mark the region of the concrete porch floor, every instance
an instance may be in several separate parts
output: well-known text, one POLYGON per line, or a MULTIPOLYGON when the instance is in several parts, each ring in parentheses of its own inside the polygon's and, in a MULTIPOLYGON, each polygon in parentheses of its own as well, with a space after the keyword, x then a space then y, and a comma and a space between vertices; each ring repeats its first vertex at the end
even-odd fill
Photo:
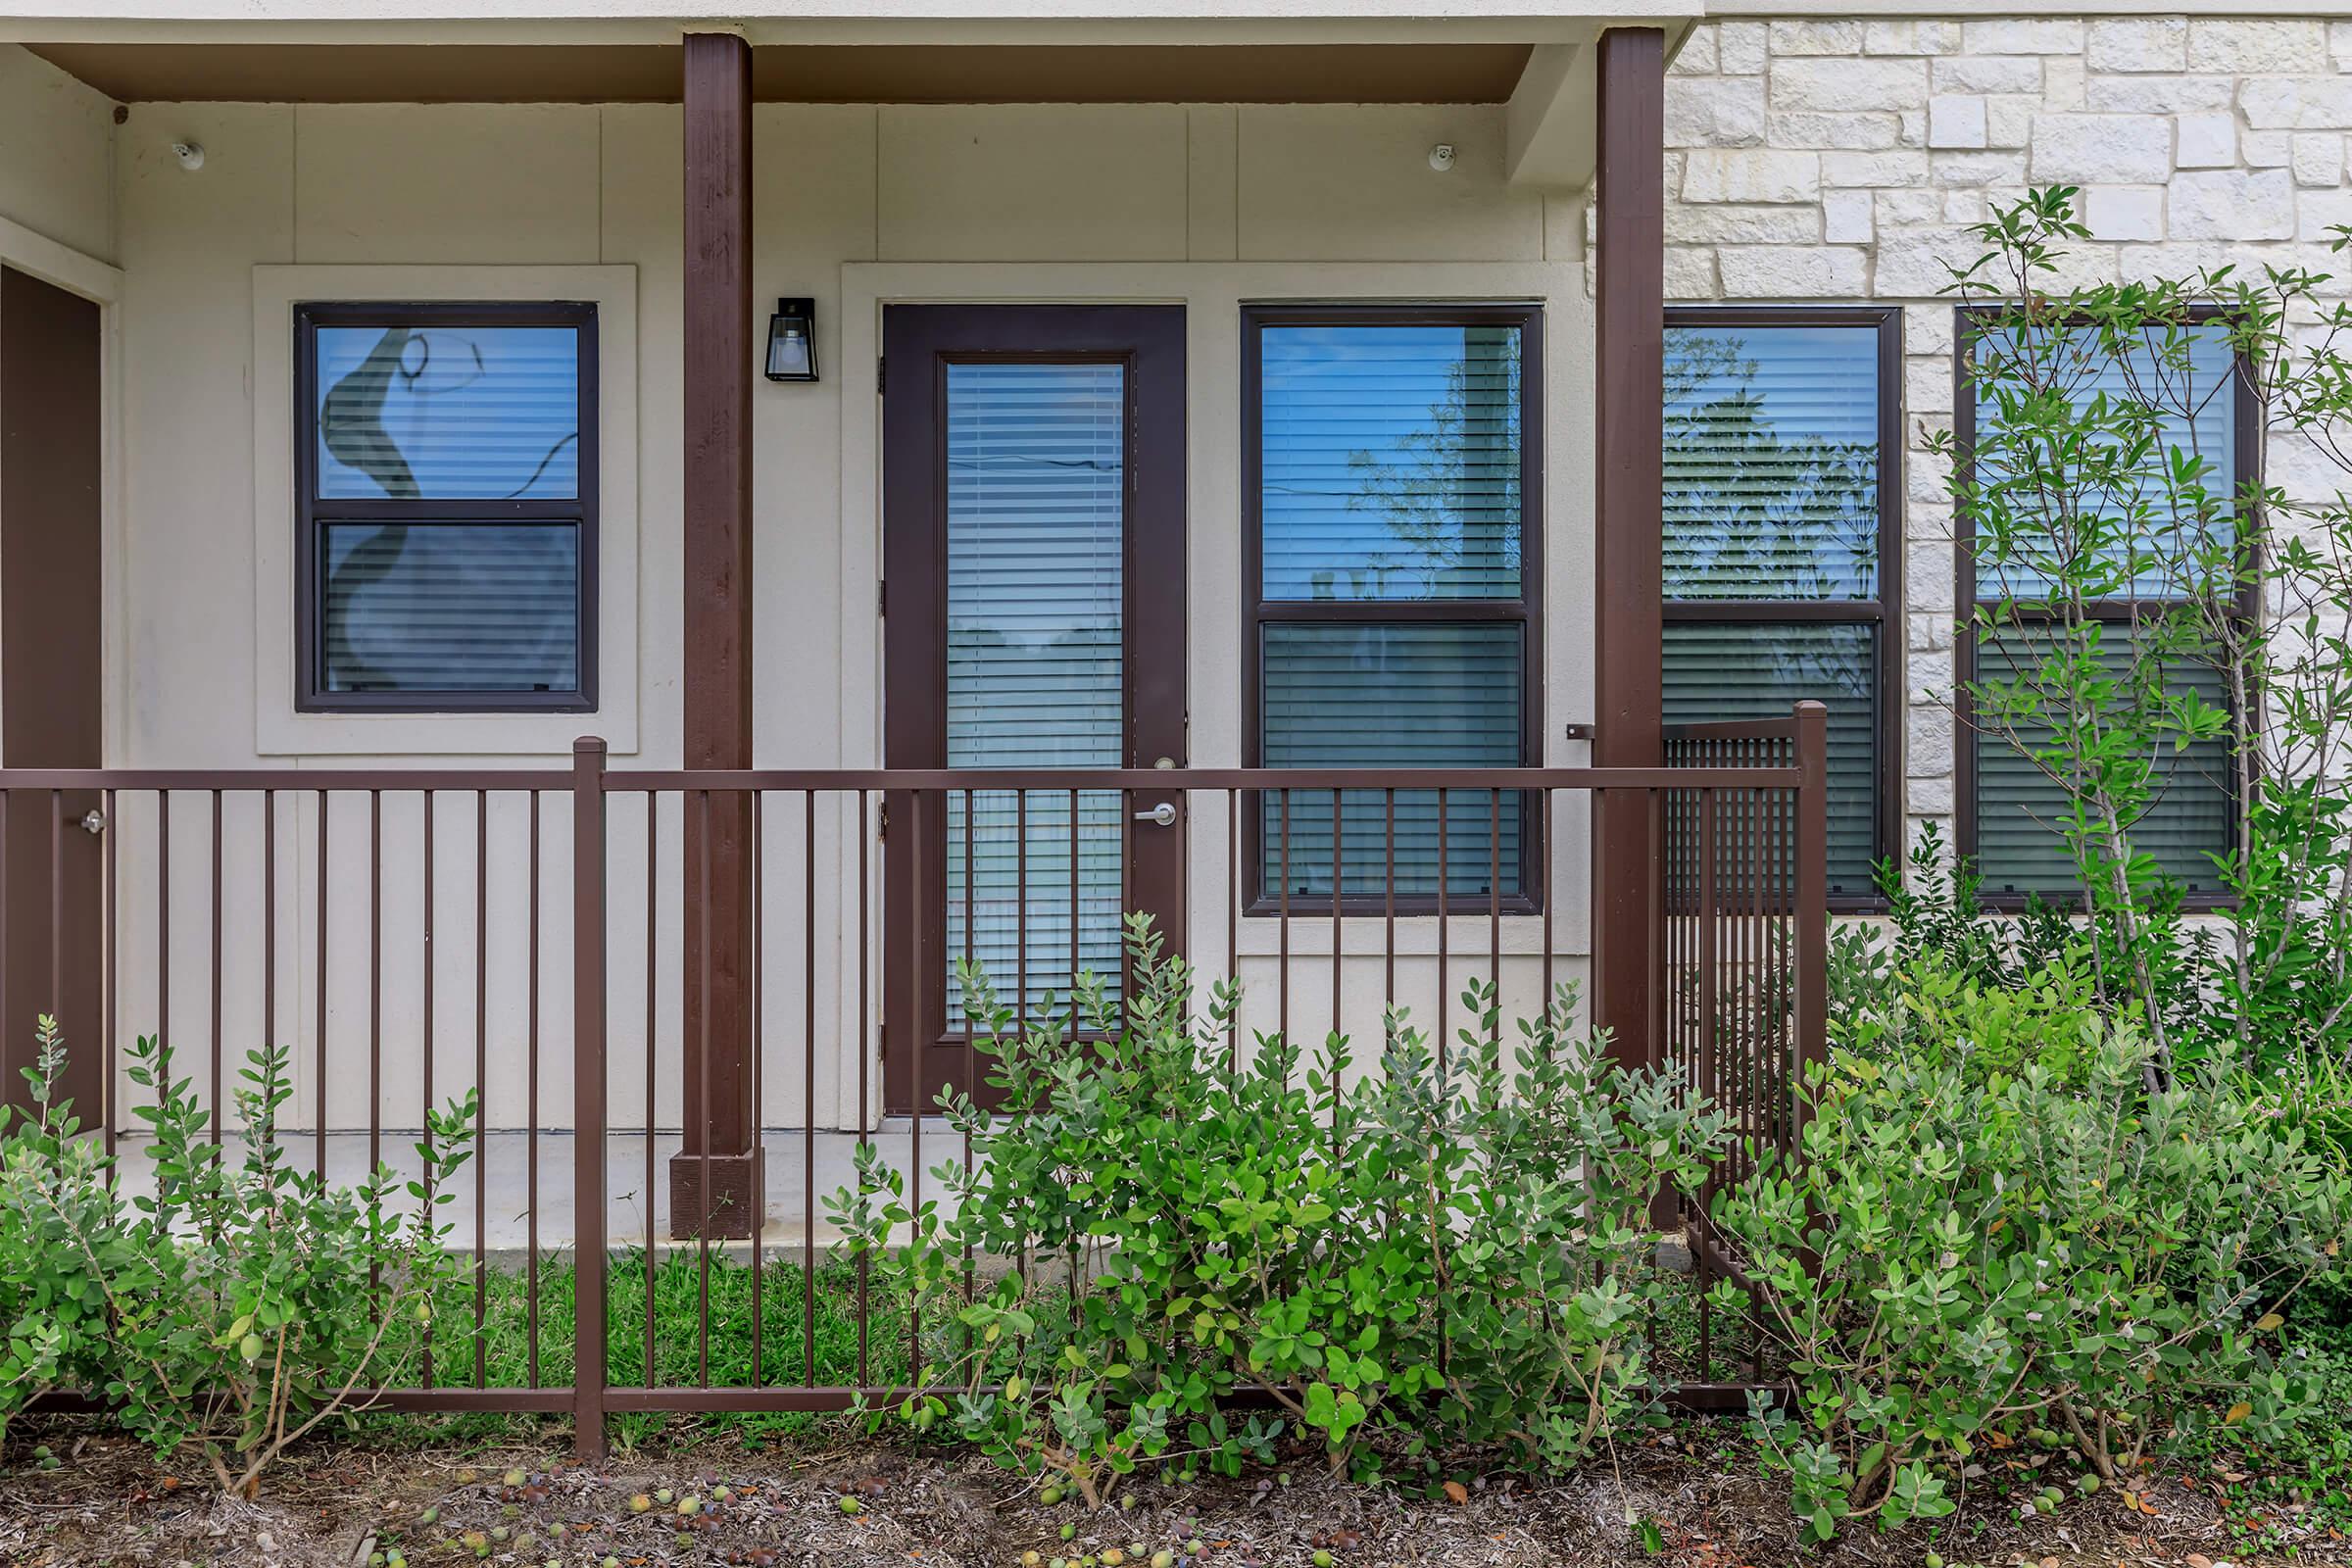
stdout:
MULTIPOLYGON (((532 1171, 537 1167, 535 1244, 540 1256, 571 1250, 578 1212, 573 1176, 575 1142, 570 1132, 492 1131, 448 1185, 439 1211, 451 1250, 471 1252, 478 1248, 500 1263, 521 1264, 534 1245, 532 1171)), ((842 1241, 840 1230, 826 1219, 825 1199, 854 1183, 857 1133, 771 1129, 761 1135, 767 1176, 761 1245, 770 1256, 790 1257, 811 1243, 819 1251, 842 1241)), ((654 1247, 695 1246, 669 1238, 668 1161, 682 1148, 679 1134, 656 1134, 652 1141, 653 1181, 648 1192, 647 1137, 641 1134, 612 1134, 605 1141, 607 1241, 612 1249, 645 1245, 650 1219, 654 1247)), ((369 1165, 369 1133, 336 1131, 325 1136, 325 1173, 335 1187, 357 1186, 369 1165)), ((405 1215, 416 1206, 406 1186, 419 1175, 414 1128, 378 1134, 379 1156, 399 1177, 389 1204, 405 1215)), ((922 1196, 927 1200, 944 1197, 932 1174, 944 1160, 960 1160, 961 1141, 941 1121, 926 1118, 921 1130, 922 1196)), ((125 1196, 153 1195, 154 1171, 143 1135, 124 1133, 118 1143, 118 1172, 125 1196)), ((909 1118, 892 1118, 871 1140, 913 1192, 915 1133, 909 1118)), ((305 1173, 316 1169, 318 1143, 310 1131, 280 1134, 290 1166, 305 1173)), ((231 1163, 243 1159, 244 1139, 230 1135, 223 1144, 231 1163)))

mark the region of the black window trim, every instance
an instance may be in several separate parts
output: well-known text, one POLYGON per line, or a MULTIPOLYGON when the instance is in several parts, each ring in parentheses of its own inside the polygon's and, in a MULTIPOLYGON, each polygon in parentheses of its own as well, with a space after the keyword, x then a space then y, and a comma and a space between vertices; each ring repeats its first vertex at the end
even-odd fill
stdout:
MULTIPOLYGON (((1872 715, 1872 745, 1877 776, 1872 840, 1873 863, 1899 858, 1898 827, 1904 816, 1907 621, 1903 589, 1905 458, 1903 308, 1898 305, 1731 304, 1667 306, 1665 328, 1743 326, 1858 326, 1877 330, 1878 423, 1881 451, 1878 480, 1879 551, 1876 598, 1865 600, 1662 600, 1662 619, 1667 623, 1836 624, 1871 626, 1875 645, 1878 693, 1872 715)), ((1827 904, 1833 913, 1884 913, 1889 903, 1874 886, 1867 894, 1833 893, 1827 904)))
MULTIPOLYGON (((1544 643, 1544 306, 1539 302, 1425 302, 1401 303, 1245 303, 1241 310, 1243 762, 1248 767, 1263 766, 1263 657, 1265 629, 1274 624, 1516 624, 1522 628, 1520 765, 1535 765, 1542 760, 1545 720, 1544 643), (1289 325, 1509 325, 1521 331, 1520 593, 1518 600, 1410 601, 1270 600, 1265 597, 1262 553, 1262 328, 1289 325)), ((1517 893, 1500 896, 1464 894, 1395 897, 1394 913, 1407 915, 1486 913, 1528 914, 1542 912, 1546 814, 1538 792, 1521 791, 1517 893)), ((1287 894, 1265 887, 1262 809, 1243 808, 1243 913, 1251 917, 1332 913, 1333 898, 1287 894)), ((1386 895, 1340 895, 1341 915, 1383 916, 1393 907, 1386 895)), ((1378 767, 1367 767, 1364 789, 1381 789, 1378 767)))
MULTIPOLYGON (((1957 510, 1953 518, 1956 599, 1954 607, 1954 850, 1962 864, 1975 867, 1979 848, 1977 736, 1969 686, 1977 677, 1977 642, 1967 620, 1984 602, 1979 599, 1971 519, 1957 510)), ((1952 365, 1955 470, 1963 481, 1973 475, 1976 404, 1968 374, 1969 353, 1980 320, 2009 309, 2014 302, 1980 302, 1955 305, 1952 365)), ((2260 478, 2262 451, 2261 408, 2239 355, 2232 363, 2233 488, 2260 478)), ((1991 911, 2020 911, 2036 902, 2064 908, 2079 908, 2083 896, 2082 888, 2015 891, 1978 886, 1977 903, 1991 911)), ((2235 612, 2250 621, 2261 614, 2262 525, 2259 517, 2237 535, 2250 554, 2235 612)), ((2235 908, 2234 896, 2219 891, 2183 891, 2180 907, 2193 913, 2235 908)), ((2102 601, 2091 607, 2093 617, 2105 623, 2129 622, 2142 600, 2102 601)), ((2234 767, 2226 780, 2233 827, 2243 821, 2245 803, 2234 767)), ((2189 310, 2190 320, 2221 320, 2228 314, 2220 306, 2204 305, 2189 310)), ((2021 615, 2016 624, 2029 626, 2047 617, 2021 615)))
POLYGON ((295 304, 294 465, 296 514, 294 709, 303 713, 584 713, 598 710, 600 566, 601 399, 598 311, 595 302, 551 300, 504 302, 330 301, 295 304), (511 499, 324 500, 318 497, 317 334, 319 327, 415 325, 455 326, 570 326, 578 332, 578 496, 563 501, 511 499), (332 523, 372 520, 442 524, 519 522, 569 522, 578 529, 578 690, 568 691, 338 692, 321 689, 318 677, 322 629, 318 576, 319 529, 332 523))

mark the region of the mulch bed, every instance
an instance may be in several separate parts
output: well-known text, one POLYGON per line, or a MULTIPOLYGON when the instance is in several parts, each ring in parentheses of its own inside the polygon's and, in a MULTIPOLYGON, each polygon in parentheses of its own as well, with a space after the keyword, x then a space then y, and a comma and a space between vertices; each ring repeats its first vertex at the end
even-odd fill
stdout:
POLYGON ((2026 1523, 1980 1487, 1956 1525, 1886 1535, 1860 1527, 1827 1549, 1802 1549, 1781 1487, 1757 1478, 1729 1426, 1712 1452, 1644 1446, 1561 1481, 1459 1475, 1428 1496, 1344 1483, 1303 1466, 1287 1474, 1174 1486, 1131 1477, 1111 1508, 1041 1504, 1035 1487, 972 1458, 840 1435, 756 1452, 725 1437, 672 1443, 580 1468, 561 1446, 308 1445, 282 1461, 255 1502, 220 1497, 197 1465, 158 1466, 144 1450, 84 1421, 58 1420, 12 1430, 0 1474, 0 1564, 364 1568, 377 1552, 416 1568, 597 1566, 772 1568, 823 1563, 1005 1568, 1093 1554, 1100 1568, 1309 1568, 1319 1552, 1333 1568, 1542 1563, 1729 1568, 1743 1564, 1920 1565, 1931 1547, 1958 1565, 2180 1564, 2187 1568, 2271 1561, 2352 1562, 2352 1544, 2291 1517, 2266 1518, 2275 1557, 2232 1551, 2215 1492, 2186 1479, 2150 1482, 2132 1511, 2113 1489, 2026 1523), (35 1468, 33 1446, 51 1448, 57 1468, 35 1468))

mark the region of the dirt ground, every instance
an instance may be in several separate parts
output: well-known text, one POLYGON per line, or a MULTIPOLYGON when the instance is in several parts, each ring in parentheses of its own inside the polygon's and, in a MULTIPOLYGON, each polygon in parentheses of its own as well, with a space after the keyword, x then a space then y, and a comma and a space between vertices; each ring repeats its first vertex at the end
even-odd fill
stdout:
POLYGON ((1058 1557, 1107 1568, 1387 1568, 1539 1563, 1731 1568, 1740 1564, 1922 1565, 1932 1550, 1960 1565, 2352 1563, 2352 1542, 2288 1514, 2261 1518, 2267 1551, 2247 1553, 2216 1483, 2184 1477, 2153 1481, 2130 1498, 2113 1489, 2021 1524, 2014 1505, 1980 1486, 1957 1520, 1889 1535, 1859 1527, 1827 1549, 1801 1549, 1783 1494, 1740 1457, 1732 1429, 1711 1452, 1661 1440, 1559 1481, 1456 1473, 1401 1492, 1334 1481, 1307 1463, 1281 1475, 1179 1485, 1135 1477, 1103 1510, 1041 1502, 1037 1487, 977 1460, 836 1434, 753 1452, 729 1436, 678 1442, 581 1468, 559 1446, 310 1445, 286 1458, 254 1502, 220 1497, 195 1463, 160 1466, 134 1446, 85 1423, 54 1421, 12 1430, 0 1471, 0 1564, 195 1568, 453 1568, 471 1559, 505 1568, 670 1568, 674 1565, 919 1564, 926 1568, 1037 1568, 1058 1557), (49 1448, 57 1465, 41 1469, 34 1447, 49 1448))

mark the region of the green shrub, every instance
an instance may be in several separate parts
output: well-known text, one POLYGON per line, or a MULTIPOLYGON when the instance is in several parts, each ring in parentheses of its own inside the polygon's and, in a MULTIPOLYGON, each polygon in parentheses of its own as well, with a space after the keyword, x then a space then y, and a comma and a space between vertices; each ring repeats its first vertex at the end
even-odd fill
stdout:
POLYGON ((384 1352, 403 1318, 426 1321, 433 1291, 453 1270, 435 1215, 444 1184, 466 1157, 475 1095, 431 1113, 417 1151, 423 1179, 405 1184, 415 1209, 404 1219, 388 1203, 400 1181, 385 1165, 355 1190, 330 1188, 319 1176, 293 1169, 276 1135, 276 1115, 290 1097, 283 1049, 251 1052, 234 1097, 245 1134, 243 1157, 233 1163, 208 1131, 213 1118, 172 1074, 172 1053, 159 1038, 142 1038, 131 1051, 130 1078, 156 1097, 135 1113, 151 1127, 156 1193, 133 1200, 140 1214, 130 1233, 156 1270, 150 1289, 111 1297, 108 1394, 125 1426, 162 1455, 193 1445, 225 1490, 251 1496, 263 1473, 287 1444, 331 1419, 352 1417, 368 1388, 396 1385, 404 1367, 384 1352))
POLYGON ((0 1435, 10 1418, 37 1396, 55 1389, 101 1389, 109 1376, 107 1300, 114 1295, 136 1296, 153 1287, 152 1259, 121 1220, 118 1202, 109 1186, 110 1165, 98 1141, 81 1135, 70 1102, 54 1098, 66 1057, 56 1019, 45 1014, 38 1019, 36 1065, 23 1070, 29 1087, 30 1110, 0 1106, 0 1435))
POLYGON ((1764 1322, 1792 1366, 1794 1408, 1755 1412, 1767 1459, 1792 1476, 1798 1512, 1825 1539, 1845 1519, 1875 1515, 1888 1524, 1951 1511, 1951 1475, 1973 1452, 2038 1438, 2071 1449, 2101 1482, 2126 1475, 2158 1438, 2211 1421, 2237 1440, 2274 1435, 2312 1394, 2301 1363, 2273 1356, 2279 1308, 2308 1279, 2338 1272, 2352 1216, 2352 1182, 2339 1161, 2217 1066, 2183 1071, 2153 1093, 2145 1085, 2150 1053, 2133 1031, 2104 1033, 2075 1085, 2036 1061, 2014 1076, 1974 1074, 1957 1055, 1843 1060, 1812 1082, 1816 1107, 1795 1159, 1761 1149, 1756 1177, 1719 1195, 1713 1217, 1760 1296, 1764 1322))
POLYGON ((1445 1063, 1403 1017, 1392 1016, 1379 1073, 1355 1077, 1348 1040, 1332 1035, 1312 1067, 1291 1042, 1261 1035, 1248 1063, 1235 1061, 1228 1035, 1238 993, 1221 985, 1196 1016, 1192 974, 1137 917, 1128 936, 1138 981, 1121 1008, 1085 978, 1069 1017, 1021 1027, 977 972, 966 975, 967 1001, 1004 1113, 943 1096, 952 1123, 971 1136, 972 1163, 939 1170, 953 1219, 933 1202, 910 1214, 900 1176, 862 1151, 859 1189, 831 1203, 861 1251, 879 1255, 947 1329, 926 1347, 930 1381, 958 1387, 956 1397, 907 1399, 899 1414, 920 1429, 942 1423, 1010 1465, 1058 1471, 1094 1502, 1144 1460, 1236 1473, 1291 1428, 1319 1439, 1335 1470, 1352 1467, 1366 1431, 1395 1423, 1427 1437, 1510 1445, 1524 1458, 1560 1465, 1582 1454, 1651 1396, 1641 1341, 1658 1286, 1647 1270, 1649 1197, 1665 1179, 1694 1179, 1722 1121, 1690 1110, 1660 1081, 1620 1075, 1596 1046, 1568 1036, 1567 1000, 1522 1030, 1507 1066, 1491 986, 1474 983, 1465 999, 1475 1020, 1445 1063), (1009 1266, 994 1289, 966 1301, 966 1258, 978 1254, 1009 1266), (1245 1391, 1272 1400, 1277 1417, 1235 1419, 1218 1405, 1245 1391), (1069 1296, 1071 1321, 1051 1322, 1036 1304, 1048 1277, 1069 1296), (913 1237, 903 1253, 886 1251, 897 1227, 913 1237))
POLYGON ((1830 1010, 1829 1042, 1840 1054, 1858 1061, 1953 1061, 1980 1083, 1992 1074, 2014 1075, 2030 1064, 2040 1064, 2062 1082, 2081 1082, 2108 1029, 2081 951, 2070 952, 2006 985, 1987 985, 1940 952, 1929 950, 1886 969, 1878 987, 1830 1010))

